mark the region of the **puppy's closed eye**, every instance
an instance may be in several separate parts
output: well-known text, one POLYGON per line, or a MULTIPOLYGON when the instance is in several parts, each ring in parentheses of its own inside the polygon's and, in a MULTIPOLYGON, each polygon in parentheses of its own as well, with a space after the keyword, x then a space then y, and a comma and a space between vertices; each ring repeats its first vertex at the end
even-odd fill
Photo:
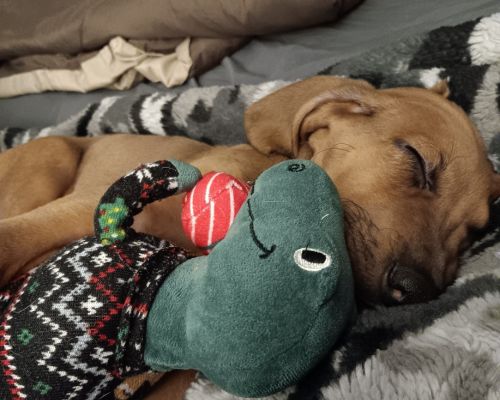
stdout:
POLYGON ((436 172, 436 168, 431 167, 424 157, 415 148, 405 141, 401 139, 398 139, 393 143, 408 156, 410 160, 414 178, 412 185, 421 189, 435 192, 436 172))

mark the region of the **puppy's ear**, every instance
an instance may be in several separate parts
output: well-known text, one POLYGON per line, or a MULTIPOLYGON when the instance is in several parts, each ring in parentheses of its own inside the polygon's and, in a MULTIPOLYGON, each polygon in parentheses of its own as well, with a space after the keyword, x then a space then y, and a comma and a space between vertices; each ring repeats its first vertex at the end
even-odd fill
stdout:
POLYGON ((307 149, 307 139, 315 130, 328 127, 332 114, 358 114, 371 115, 374 111, 374 107, 369 99, 376 89, 365 81, 325 76, 319 76, 292 84, 252 104, 245 112, 245 127, 248 140, 255 148, 266 154, 277 153, 292 157, 305 157, 309 156, 307 149))
POLYGON ((450 92, 448 84, 446 80, 440 80, 430 88, 428 89, 446 98, 448 98, 450 94, 450 92))

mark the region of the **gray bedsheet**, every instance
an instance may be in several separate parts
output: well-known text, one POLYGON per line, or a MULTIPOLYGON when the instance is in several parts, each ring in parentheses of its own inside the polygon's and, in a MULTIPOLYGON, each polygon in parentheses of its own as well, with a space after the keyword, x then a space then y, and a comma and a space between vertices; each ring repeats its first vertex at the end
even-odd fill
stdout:
MULTIPOLYGON (((500 10, 500 2, 496 0, 421 0, 417 1, 395 0, 367 0, 338 23, 284 34, 267 36, 255 39, 242 49, 224 60, 221 65, 173 91, 179 91, 191 86, 227 85, 245 83, 258 83, 275 79, 291 80, 315 74, 325 67, 370 49, 385 45, 395 40, 444 25, 453 24, 500 10)), ((102 90, 86 94, 80 94, 59 92, 21 96, 16 98, 0 100, 0 127, 13 126, 24 128, 50 126, 59 123, 82 109, 85 105, 117 93, 109 90, 102 90)), ((142 94, 166 90, 161 85, 141 84, 126 93, 142 94)))

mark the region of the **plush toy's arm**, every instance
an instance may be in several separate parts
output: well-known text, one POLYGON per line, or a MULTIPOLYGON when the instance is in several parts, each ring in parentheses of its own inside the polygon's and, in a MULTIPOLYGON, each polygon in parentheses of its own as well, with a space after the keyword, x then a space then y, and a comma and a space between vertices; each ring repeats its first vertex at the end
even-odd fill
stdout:
POLYGON ((132 233, 133 216, 139 213, 147 204, 190 189, 201 177, 200 171, 192 166, 175 160, 169 161, 162 160, 140 166, 115 182, 106 192, 102 198, 96 210, 94 218, 95 235, 102 244, 107 245, 119 242, 132 233))

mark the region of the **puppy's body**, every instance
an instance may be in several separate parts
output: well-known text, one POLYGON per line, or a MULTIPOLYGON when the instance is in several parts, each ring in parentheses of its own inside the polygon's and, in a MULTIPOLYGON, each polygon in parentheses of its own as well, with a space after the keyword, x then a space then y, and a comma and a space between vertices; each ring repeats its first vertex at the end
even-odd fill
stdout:
MULTIPOLYGON (((31 165, 33 169, 24 179, 17 174, 4 173, 0 180, 0 185, 10 193, 17 193, 14 202, 6 196, 1 196, 0 205, 4 218, 0 223, 0 238, 10 238, 3 244, 0 258, 2 267, 7 266, 2 272, 4 282, 16 274, 31 268, 39 262, 39 257, 72 241, 93 233, 92 216, 97 203, 109 185, 137 165, 161 159, 178 159, 191 163, 204 173, 214 170, 225 171, 244 180, 254 180, 259 173, 284 157, 263 155, 248 145, 228 147, 214 147, 182 137, 169 137, 126 135, 112 135, 98 138, 69 138, 53 137, 40 139, 2 154, 0 164, 4 166, 31 165), (40 174, 38 163, 32 163, 46 149, 53 149, 54 153, 43 161, 58 164, 44 174, 40 174), (32 195, 28 180, 33 173, 34 183, 48 192, 37 203, 38 195, 32 195), (53 201, 45 202, 53 194, 53 201), (75 219, 68 222, 70 216, 75 219), (10 207, 12 201, 16 206, 10 207), (24 199, 28 200, 24 206, 24 199)), ((194 251, 195 249, 180 227, 181 196, 177 196, 149 206, 136 219, 135 230, 152 234, 194 251)))

